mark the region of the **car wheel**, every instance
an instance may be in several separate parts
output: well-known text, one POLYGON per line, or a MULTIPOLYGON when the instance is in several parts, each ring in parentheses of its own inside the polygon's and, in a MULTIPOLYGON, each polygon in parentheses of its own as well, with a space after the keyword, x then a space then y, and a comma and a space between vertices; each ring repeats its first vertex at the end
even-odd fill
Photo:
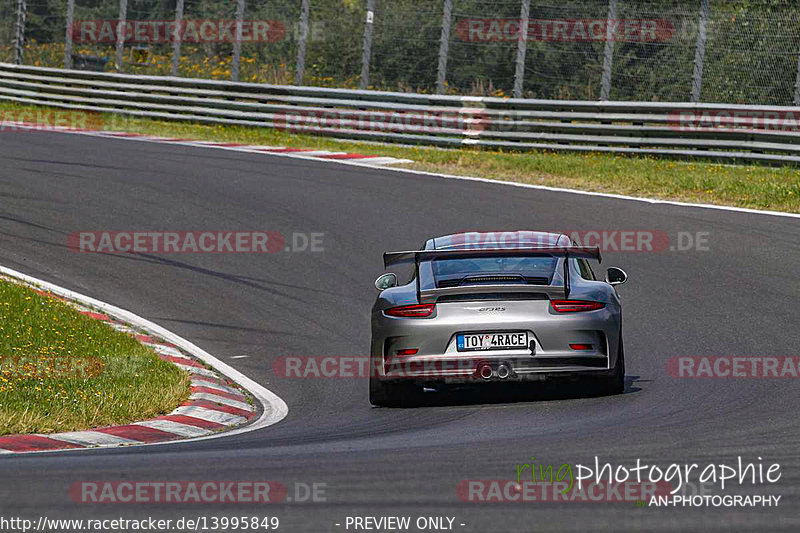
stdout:
POLYGON ((624 349, 622 337, 620 334, 620 338, 617 361, 614 370, 606 379, 605 387, 604 387, 606 394, 612 395, 621 394, 624 392, 625 384, 625 368, 624 349))
POLYGON ((398 383, 379 379, 370 375, 369 382, 369 399, 371 404, 375 406, 388 407, 407 407, 416 405, 419 399, 419 388, 412 383, 398 383))

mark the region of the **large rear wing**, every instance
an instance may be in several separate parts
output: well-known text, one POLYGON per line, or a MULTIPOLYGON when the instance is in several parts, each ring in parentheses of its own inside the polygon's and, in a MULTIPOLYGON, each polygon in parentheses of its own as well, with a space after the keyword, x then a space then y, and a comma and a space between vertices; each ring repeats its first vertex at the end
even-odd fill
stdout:
MULTIPOLYGON (((432 261, 438 259, 462 259, 492 257, 553 257, 564 258, 563 286, 538 286, 535 290, 544 290, 548 292, 554 289, 563 290, 564 298, 569 298, 570 289, 569 258, 579 258, 595 259, 600 262, 602 258, 598 247, 562 246, 540 246, 520 248, 493 248, 452 250, 430 250, 395 252, 384 253, 384 268, 398 264, 414 264, 417 298, 418 302, 423 303, 423 296, 428 300, 436 300, 440 295, 456 292, 450 289, 430 289, 422 292, 420 284, 419 266, 421 262, 432 261)), ((469 287, 476 292, 508 291, 509 285, 482 285, 469 287)), ((531 291, 532 287, 525 290, 531 291)))

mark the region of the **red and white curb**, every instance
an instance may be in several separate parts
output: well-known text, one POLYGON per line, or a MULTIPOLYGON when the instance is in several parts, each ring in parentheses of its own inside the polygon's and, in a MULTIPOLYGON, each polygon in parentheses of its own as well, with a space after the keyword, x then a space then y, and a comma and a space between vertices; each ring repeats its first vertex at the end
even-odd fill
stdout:
POLYGON ((115 138, 168 144, 221 149, 276 155, 295 158, 358 164, 368 166, 382 166, 413 162, 413 160, 362 154, 275 146, 249 145, 239 143, 206 141, 165 137, 159 137, 130 132, 94 130, 88 130, 50 126, 43 128, 41 124, 18 122, 3 123, 4 127, 10 127, 77 134, 108 138, 115 138))
POLYGON ((122 309, 4 267, 0 266, 1 275, 71 304, 84 314, 107 323, 117 330, 131 334, 154 351, 161 359, 172 363, 189 373, 191 382, 191 395, 187 401, 167 415, 126 425, 96 428, 90 430, 59 433, 0 436, 0 454, 71 450, 104 447, 161 444, 189 439, 202 440, 252 431, 277 423, 288 414, 288 406, 276 395, 188 341, 149 321, 122 309))

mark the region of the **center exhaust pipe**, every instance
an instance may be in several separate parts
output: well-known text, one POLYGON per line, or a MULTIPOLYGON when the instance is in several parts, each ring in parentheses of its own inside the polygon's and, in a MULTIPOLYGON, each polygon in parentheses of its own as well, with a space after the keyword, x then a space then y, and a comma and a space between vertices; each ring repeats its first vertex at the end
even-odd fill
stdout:
POLYGON ((509 377, 510 373, 510 369, 508 365, 504 363, 502 363, 498 366, 497 371, 497 376, 501 379, 505 379, 509 377))

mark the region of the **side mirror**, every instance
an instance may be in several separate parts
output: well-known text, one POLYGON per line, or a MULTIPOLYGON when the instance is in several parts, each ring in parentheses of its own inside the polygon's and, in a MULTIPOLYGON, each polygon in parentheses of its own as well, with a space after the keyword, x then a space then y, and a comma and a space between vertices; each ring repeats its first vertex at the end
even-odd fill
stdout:
POLYGON ((609 267, 607 271, 605 279, 606 282, 613 286, 624 284, 628 278, 627 274, 622 269, 615 267, 609 267))
POLYGON ((376 279, 374 284, 377 290, 382 291, 386 289, 391 288, 397 286, 397 276, 393 273, 388 273, 381 276, 376 279))

